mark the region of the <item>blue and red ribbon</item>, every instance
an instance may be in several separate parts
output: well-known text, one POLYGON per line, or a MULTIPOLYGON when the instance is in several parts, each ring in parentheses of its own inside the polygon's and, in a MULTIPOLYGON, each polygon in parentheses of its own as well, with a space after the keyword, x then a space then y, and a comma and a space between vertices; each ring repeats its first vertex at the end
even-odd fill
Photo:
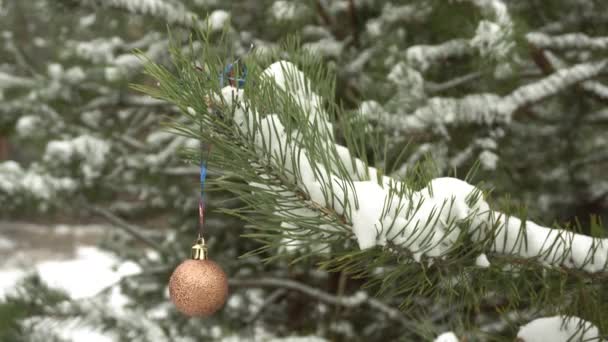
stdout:
MULTIPOLYGON (((238 60, 233 63, 228 64, 220 75, 220 87, 223 88, 226 80, 230 86, 241 88, 245 87, 245 82, 247 75, 247 67, 238 60)), ((204 196, 205 184, 207 173, 207 164, 211 149, 211 145, 207 144, 207 149, 206 158, 203 159, 204 149, 201 143, 201 155, 200 178, 200 194, 198 210, 199 212, 199 238, 202 238, 205 219, 205 200, 204 196)))
MULTIPOLYGON (((210 143, 207 148, 206 158, 201 161, 200 172, 200 187, 199 210, 199 238, 201 238, 203 234, 203 230, 205 221, 205 199, 204 195, 206 177, 207 173, 207 165, 211 149, 210 143)), ((203 156, 203 149, 201 145, 201 159, 203 156)))
POLYGON ((222 74, 220 74, 220 86, 222 89, 225 85, 226 81, 230 86, 240 88, 244 88, 247 75, 247 69, 245 65, 241 63, 240 64, 238 60, 233 63, 228 64, 224 69, 222 74))

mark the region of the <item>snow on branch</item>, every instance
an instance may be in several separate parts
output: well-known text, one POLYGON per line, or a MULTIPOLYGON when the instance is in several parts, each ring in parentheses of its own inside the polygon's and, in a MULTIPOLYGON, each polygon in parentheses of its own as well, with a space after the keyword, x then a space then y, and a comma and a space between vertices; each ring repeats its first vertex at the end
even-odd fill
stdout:
POLYGON ((6 201, 2 202, 8 204, 17 202, 15 197, 26 193, 28 197, 43 201, 49 200, 55 197, 58 192, 71 192, 76 188, 76 184, 71 178, 58 178, 42 172, 38 172, 32 168, 28 169, 24 169, 17 163, 13 161, 0 162, 0 198, 6 197, 6 201))
POLYGON ((79 0, 84 2, 101 4, 106 6, 124 10, 134 14, 147 15, 161 19, 171 24, 177 24, 192 28, 196 27, 198 20, 198 16, 194 13, 189 11, 183 6, 174 5, 167 1, 159 0, 79 0))
MULTIPOLYGON (((591 94, 595 97, 599 99, 608 100, 608 87, 604 85, 598 81, 589 80, 581 83, 581 88, 591 94)), ((566 62, 550 51, 544 51, 543 53, 546 58, 547 62, 550 63, 551 67, 560 69, 565 68, 568 66, 566 62)))
MULTIPOLYGON (((346 219, 346 224, 351 227, 361 250, 377 246, 396 246, 401 250, 407 250, 417 262, 423 257, 444 258, 451 249, 461 243, 459 237, 461 233, 468 233, 473 243, 484 244, 488 253, 535 261, 545 266, 581 269, 587 272, 603 272, 607 270, 608 254, 608 239, 599 239, 559 229, 553 229, 491 210, 480 190, 464 181, 453 178, 436 178, 420 191, 414 191, 399 181, 383 176, 380 183, 378 179, 352 181, 326 163, 318 163, 299 139, 287 138, 300 135, 297 129, 288 133, 278 114, 262 115, 254 111, 235 110, 235 120, 242 133, 254 138, 256 152, 272 157, 271 162, 280 170, 284 170, 295 177, 295 183, 315 205, 346 219)), ((328 122, 318 104, 318 96, 307 87, 308 81, 293 64, 282 61, 271 65, 263 74, 276 80, 279 88, 288 89, 292 96, 300 98, 297 102, 309 118, 316 117, 314 129, 324 130, 323 124, 328 122)), ((573 69, 560 72, 546 80, 523 88, 505 100, 519 104, 538 99, 562 86, 559 80, 570 83, 574 79, 581 80, 592 75, 603 67, 602 63, 577 66, 573 69)), ((347 148, 328 141, 326 147, 335 150, 336 163, 356 169, 363 162, 350 156, 347 148)), ((222 90, 224 100, 230 106, 239 106, 240 101, 244 101, 242 90, 227 87, 222 90)), ((322 139, 331 140, 331 135, 321 135, 322 139)), ((300 130, 311 129, 302 126, 300 130)))
POLYGON ((455 39, 436 45, 417 45, 407 48, 406 55, 407 61, 413 66, 423 71, 429 68, 435 62, 446 59, 450 57, 458 57, 467 55, 471 50, 469 41, 465 39, 455 39))
POLYGON ((579 64, 573 67, 565 69, 560 69, 551 75, 539 81, 519 88, 503 99, 501 105, 507 107, 504 109, 513 111, 524 106, 538 101, 555 94, 575 84, 596 76, 607 66, 608 60, 603 60, 599 62, 595 62, 579 64))
MULTIPOLYGON (((520 327, 517 336, 516 342, 543 342, 547 341, 556 342, 585 341, 599 341, 601 336, 597 327, 589 322, 574 316, 569 317, 565 316, 554 316, 552 317, 544 317, 536 319, 520 327)), ((447 332, 438 336, 434 341, 437 342, 458 342, 461 340, 452 332, 447 332)), ((462 341, 466 340, 463 337, 462 341)))
POLYGON ((439 335, 434 341, 435 342, 458 342, 460 341, 456 335, 452 332, 447 332, 439 335))
POLYGON ((77 162, 85 184, 92 184, 94 180, 102 175, 102 169, 108 160, 108 158, 111 147, 110 143, 104 140, 88 135, 82 135, 72 139, 60 140, 55 140, 48 142, 43 159, 47 164, 58 164, 62 167, 72 162, 77 162))
MULTIPOLYGON (((108 81, 116 81, 135 73, 143 66, 142 61, 138 56, 131 53, 124 53, 112 59, 104 71, 105 76, 108 81)), ((149 45, 145 55, 152 60, 157 60, 164 55, 169 42, 165 38, 149 45)))
POLYGON ((502 1, 496 0, 471 0, 472 3, 479 8, 482 14, 486 19, 481 20, 478 25, 474 36, 469 39, 454 39, 435 45, 416 45, 408 48, 406 52, 406 58, 411 65, 423 71, 427 70, 432 64, 450 57, 459 57, 474 53, 477 50, 482 57, 488 57, 494 59, 501 59, 508 55, 515 45, 512 40, 513 28, 513 23, 506 6, 502 1))
POLYGON ((488 16, 493 15, 495 20, 500 24, 505 26, 512 25, 511 19, 506 6, 503 1, 499 0, 470 0, 473 4, 481 9, 484 15, 488 16))
POLYGON ((10 88, 19 88, 17 87, 27 88, 31 87, 36 84, 33 79, 15 76, 0 71, 0 90, 10 88))
POLYGON ((601 337, 598 328, 591 323, 577 317, 554 316, 552 317, 545 317, 536 319, 521 327, 517 335, 517 342, 543 342, 547 341, 558 342, 581 341, 599 341, 601 337))
POLYGON ((601 50, 608 49, 608 37, 590 37, 582 33, 570 33, 561 35, 553 36, 540 32, 532 32, 527 34, 526 35, 526 40, 539 48, 554 49, 564 50, 565 49, 578 49, 601 50))
POLYGON ((384 112, 380 112, 373 116, 369 116, 369 120, 375 120, 385 126, 408 133, 424 130, 436 126, 452 125, 476 123, 487 124, 496 122, 509 123, 515 111, 525 106, 529 105, 556 94, 575 84, 579 83, 599 75, 608 63, 607 59, 599 62, 584 63, 568 68, 560 69, 554 73, 538 81, 519 87, 508 95, 502 97, 495 94, 486 93, 469 95, 462 98, 454 98, 436 97, 429 99, 427 105, 416 110, 410 115, 394 115, 384 112))
POLYGON ((422 2, 412 4, 396 5, 391 2, 386 2, 383 7, 381 14, 376 18, 370 18, 366 24, 366 32, 372 37, 379 37, 389 30, 390 30, 392 25, 400 23, 419 23, 424 22, 432 12, 432 6, 422 2))
POLYGON ((114 54, 117 49, 125 46, 123 41, 120 37, 114 36, 107 38, 99 38, 88 41, 82 41, 68 40, 67 45, 68 49, 73 51, 74 54, 79 57, 90 61, 93 63, 108 63, 114 58, 114 54))
POLYGON ((385 22, 390 24, 398 22, 419 22, 425 20, 431 12, 431 7, 424 4, 414 4, 396 5, 391 2, 387 2, 382 9, 381 20, 385 22))
POLYGON ((589 92, 593 94, 597 97, 606 100, 608 100, 608 86, 605 85, 599 82, 593 81, 585 81, 587 82, 583 82, 581 86, 584 90, 589 92))

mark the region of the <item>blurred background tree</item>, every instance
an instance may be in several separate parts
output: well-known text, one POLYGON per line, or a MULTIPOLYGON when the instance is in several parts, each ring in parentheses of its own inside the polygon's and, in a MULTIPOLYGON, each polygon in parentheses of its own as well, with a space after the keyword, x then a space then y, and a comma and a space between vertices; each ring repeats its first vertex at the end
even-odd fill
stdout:
MULTIPOLYGON (((598 219, 606 219, 608 202, 607 150, 608 92, 606 77, 608 3, 601 1, 563 0, 549 4, 537 1, 301 1, 109 0, 0 1, 0 189, 1 217, 7 221, 64 222, 106 222, 111 228, 98 243, 124 260, 134 261, 140 271, 116 284, 129 299, 120 312, 107 305, 113 288, 68 307, 51 288, 44 300, 27 296, 46 287, 34 278, 27 281, 20 296, 6 297, 1 312, 14 322, 0 327, 12 339, 44 339, 45 319, 53 318, 55 323, 73 318, 81 324, 102 328, 115 340, 164 341, 257 337, 261 340, 296 335, 332 340, 431 339, 443 331, 453 330, 472 339, 512 339, 520 324, 533 318, 526 311, 499 313, 504 298, 489 298, 479 310, 466 313, 477 326, 465 328, 458 308, 446 308, 446 303, 420 298, 419 310, 394 311, 404 298, 387 298, 342 304, 327 299, 355 295, 363 282, 343 274, 318 271, 313 260, 292 265, 285 261, 264 265, 258 257, 237 258, 261 246, 257 241, 239 236, 246 231, 241 221, 220 214, 216 208, 238 208, 243 202, 226 192, 209 193, 207 230, 215 258, 234 279, 252 279, 235 289, 225 310, 203 322, 182 317, 167 303, 166 284, 171 270, 186 254, 197 225, 198 168, 182 153, 183 148, 198 148, 199 140, 168 133, 162 122, 182 119, 178 107, 131 90, 129 83, 154 85, 133 50, 140 50, 155 62, 169 65, 169 41, 182 43, 185 52, 190 50, 190 35, 198 29, 208 30, 212 41, 231 43, 213 47, 230 62, 231 56, 245 56, 253 43, 256 55, 280 51, 279 41, 297 33, 304 49, 319 55, 336 76, 336 100, 348 110, 360 112, 378 134, 387 134, 386 159, 371 163, 396 178, 405 178, 415 165, 430 156, 440 174, 464 175, 479 161, 477 180, 482 180, 503 208, 511 201, 528 205, 527 216, 539 223, 567 222, 596 237, 606 232, 591 231, 598 219), (253 281, 263 277, 273 279, 275 286, 253 281)), ((223 170, 211 169, 210 178, 221 176, 223 170)), ((206 47, 196 40, 191 48, 196 51, 206 47)), ((593 322, 605 330, 607 323, 593 322)))

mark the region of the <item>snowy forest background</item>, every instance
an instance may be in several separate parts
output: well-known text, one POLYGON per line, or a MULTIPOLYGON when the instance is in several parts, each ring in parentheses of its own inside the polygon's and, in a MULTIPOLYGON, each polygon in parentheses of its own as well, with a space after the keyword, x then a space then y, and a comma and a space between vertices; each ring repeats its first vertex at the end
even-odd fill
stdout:
MULTIPOLYGON (((168 299, 167 280, 176 264, 188 254, 197 226, 198 167, 187 161, 182 148, 199 148, 199 140, 169 133, 163 124, 168 118, 180 120, 180 107, 133 90, 130 84, 156 85, 133 52, 140 49, 151 61, 170 66, 169 43, 179 44, 185 50, 211 48, 233 57, 252 53, 263 55, 281 50, 280 42, 297 34, 303 50, 314 53, 336 76, 336 100, 365 121, 362 131, 387 137, 383 151, 386 156, 369 162, 393 178, 405 178, 415 165, 430 164, 435 176, 449 175, 463 178, 474 168, 473 181, 492 191, 493 205, 546 226, 556 225, 596 237, 607 237, 601 222, 608 219, 608 2, 599 0, 520 1, 500 0, 469 0, 391 1, 369 0, 301 1, 153 0, 0 0, 0 327, 0 341, 426 341, 538 341, 548 337, 538 331, 577 331, 579 338, 598 338, 608 333, 608 311, 586 312, 592 302, 604 311, 608 305, 607 291, 588 299, 546 298, 546 306, 537 307, 534 295, 522 288, 517 307, 509 306, 514 292, 488 294, 475 300, 475 308, 447 299, 397 291, 375 296, 377 289, 361 287, 366 281, 341 272, 320 271, 314 258, 293 264, 288 256, 264 264, 259 255, 239 257, 260 247, 260 242, 242 235, 250 232, 242 221, 221 212, 244 205, 237 196, 221 191, 209 192, 207 230, 210 252, 231 278, 231 296, 223 310, 208 319, 187 319, 174 310, 168 299), (547 321, 539 328, 520 329, 535 318, 575 314, 593 325, 547 321), (189 38, 197 30, 205 30, 216 45, 206 46, 189 38)), ((541 277, 528 279, 531 288, 544 288, 541 277)), ((232 176, 212 167, 208 177, 232 176)), ((308 253, 286 245, 279 253, 308 253)), ((487 267, 488 260, 477 260, 477 267, 487 267)), ((581 281, 576 287, 594 286, 581 281)))

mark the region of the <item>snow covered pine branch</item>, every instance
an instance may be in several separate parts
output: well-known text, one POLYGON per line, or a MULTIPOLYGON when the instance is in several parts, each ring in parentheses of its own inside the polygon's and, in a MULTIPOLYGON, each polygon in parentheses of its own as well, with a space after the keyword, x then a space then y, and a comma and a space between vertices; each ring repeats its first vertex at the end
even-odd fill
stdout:
MULTIPOLYGON (((361 249, 390 245, 409 251, 417 262, 423 257, 445 258, 448 251, 455 246, 461 233, 469 233, 472 243, 486 243, 488 254, 536 261, 546 266, 580 270, 590 273, 606 272, 608 256, 608 241, 564 230, 546 227, 492 210, 478 188, 459 179, 446 177, 433 179, 426 187, 418 191, 407 188, 406 184, 386 176, 378 177, 378 171, 372 167, 366 167, 363 161, 353 158, 346 147, 333 143, 332 127, 322 106, 320 97, 312 91, 308 80, 292 63, 281 61, 270 65, 261 75, 275 82, 277 87, 288 94, 301 108, 309 125, 288 132, 277 114, 262 115, 250 109, 246 110, 244 91, 228 86, 221 91, 228 106, 236 106, 234 120, 243 134, 254 136, 257 153, 269 156, 277 168, 286 171, 286 177, 295 182, 317 207, 325 208, 345 217, 361 249), (303 133, 315 128, 324 141, 319 142, 322 146, 335 151, 331 169, 314 161, 312 155, 301 143, 303 133), (339 170, 346 170, 349 177, 340 176, 339 170), (463 232, 463 227, 468 227, 468 232, 463 232)), ((477 260, 478 266, 487 267, 490 263, 483 253, 477 260)), ((270 192, 278 189, 266 188, 270 192)))
POLYGON ((470 123, 482 123, 487 124, 498 123, 511 124, 513 114, 518 110, 528 105, 533 104, 558 93, 571 86, 597 76, 606 69, 607 59, 596 62, 582 63, 569 68, 560 69, 554 73, 538 81, 522 86, 505 96, 501 96, 491 93, 485 93, 469 95, 461 98, 434 97, 429 100, 427 105, 417 109, 410 115, 393 115, 381 111, 372 115, 370 119, 376 120, 386 127, 405 133, 417 132, 427 129, 431 129, 436 125, 454 125, 470 123))

